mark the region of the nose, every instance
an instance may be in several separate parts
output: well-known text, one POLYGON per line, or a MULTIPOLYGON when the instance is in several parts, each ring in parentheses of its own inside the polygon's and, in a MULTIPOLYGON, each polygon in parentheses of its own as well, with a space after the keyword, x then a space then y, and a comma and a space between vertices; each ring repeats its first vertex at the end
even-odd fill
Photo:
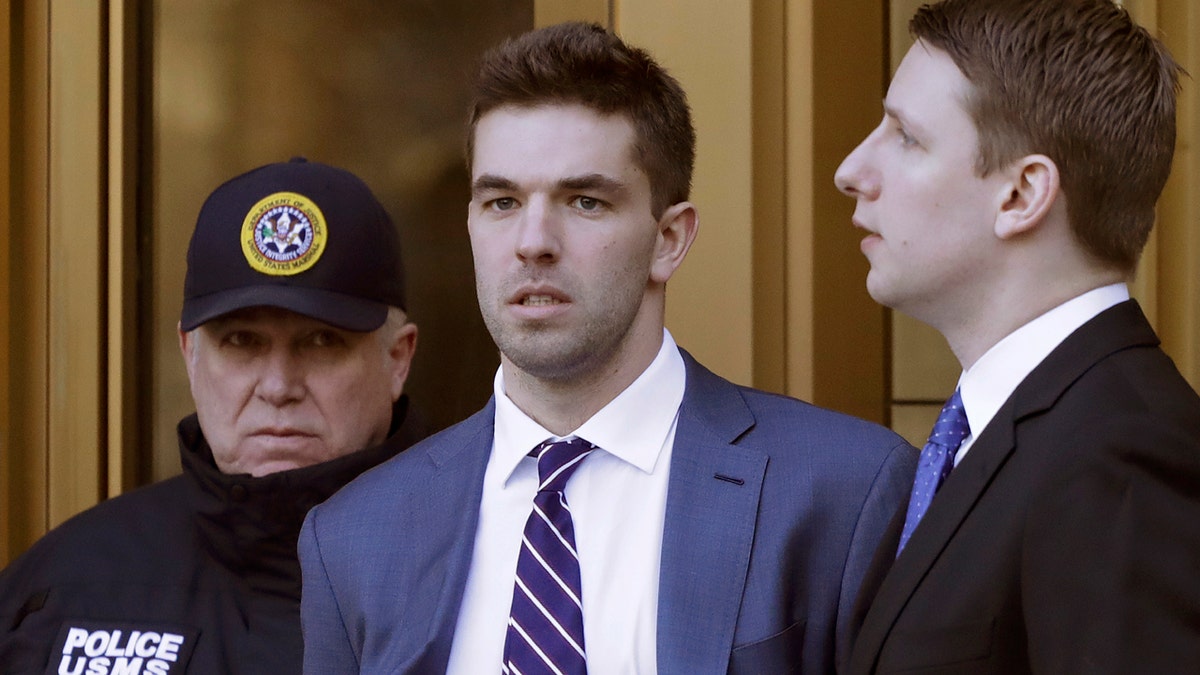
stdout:
POLYGON ((556 214, 546 200, 532 199, 523 213, 516 244, 516 255, 525 263, 539 262, 543 263, 552 262, 558 258, 561 248, 559 225, 556 214))
POLYGON ((306 394, 305 380, 303 369, 303 360, 298 358, 289 348, 282 346, 274 346, 269 353, 263 356, 256 392, 260 398, 276 407, 282 407, 302 400, 306 394))
POLYGON ((868 142, 872 139, 868 137, 853 150, 842 162, 835 173, 835 185, 842 193, 853 198, 863 198, 872 200, 878 197, 880 183, 877 173, 870 168, 867 159, 868 142))

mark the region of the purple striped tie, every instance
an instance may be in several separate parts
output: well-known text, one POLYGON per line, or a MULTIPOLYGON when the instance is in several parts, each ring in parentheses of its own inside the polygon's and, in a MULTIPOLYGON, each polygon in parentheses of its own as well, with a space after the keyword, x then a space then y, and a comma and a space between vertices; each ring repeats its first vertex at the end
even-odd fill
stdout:
POLYGON ((539 487, 523 535, 504 650, 502 673, 506 675, 535 675, 540 674, 581 675, 587 672, 584 642, 580 570, 571 516, 563 491, 568 480, 582 461, 596 446, 580 438, 573 437, 564 441, 542 443, 532 453, 538 457, 539 487))

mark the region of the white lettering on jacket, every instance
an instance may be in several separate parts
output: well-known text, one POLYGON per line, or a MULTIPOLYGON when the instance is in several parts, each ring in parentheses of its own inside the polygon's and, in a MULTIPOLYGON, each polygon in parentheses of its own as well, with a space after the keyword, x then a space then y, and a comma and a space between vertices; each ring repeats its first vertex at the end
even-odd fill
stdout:
POLYGON ((170 632, 107 630, 92 630, 73 626, 68 629, 57 671, 58 675, 170 675, 186 639, 184 635, 170 632))

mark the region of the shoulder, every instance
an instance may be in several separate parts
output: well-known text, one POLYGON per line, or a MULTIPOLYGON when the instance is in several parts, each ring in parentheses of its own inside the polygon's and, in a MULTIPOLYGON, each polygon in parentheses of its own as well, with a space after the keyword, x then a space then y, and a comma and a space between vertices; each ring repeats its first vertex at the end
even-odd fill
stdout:
POLYGON ((461 535, 456 525, 470 520, 469 514, 477 512, 482 478, 492 443, 493 415, 490 403, 483 411, 423 441, 355 479, 329 499, 309 511, 299 536, 298 549, 304 575, 323 568, 328 577, 352 586, 374 574, 378 560, 403 561, 391 567, 389 573, 405 575, 416 569, 431 569, 442 562, 429 562, 461 535))
POLYGON ((902 486, 898 493, 904 492, 915 470, 918 452, 896 433, 880 425, 842 413, 826 409, 786 396, 734 384, 703 368, 685 353, 688 370, 688 388, 681 411, 677 439, 684 438, 686 443, 699 438, 761 453, 767 457, 766 484, 789 493, 799 490, 841 501, 852 502, 874 490, 902 486))
POLYGON ((1196 394, 1161 348, 1159 338, 1135 301, 1130 300, 1107 309, 1080 327, 1059 344, 1030 372, 1013 393, 1017 415, 1052 409, 1057 413, 1066 410, 1083 419, 1109 415, 1113 411, 1131 412, 1141 409, 1155 414, 1188 416, 1200 407, 1196 394))
POLYGON ((1151 465, 1183 462, 1200 471, 1200 398, 1164 353, 1156 346, 1138 346, 1116 352, 1097 362, 1072 381, 1042 414, 1021 421, 1026 443, 1042 438, 1072 439, 1057 454, 1068 467, 1078 467, 1080 461, 1103 461, 1151 465))
POLYGON ((1191 439, 1193 445, 1200 444, 1200 398, 1166 354, 1155 344, 1128 344, 1091 358, 1075 358, 1072 369, 1072 354, 1056 351, 1027 377, 1014 394, 1017 417, 1027 416, 1036 428, 1092 436, 1102 429, 1105 436, 1125 436, 1118 430, 1146 425, 1156 426, 1160 432, 1171 430, 1191 439))
POLYGON ((755 411, 756 425, 739 444, 751 444, 764 449, 771 457, 768 473, 794 487, 802 479, 815 494, 828 494, 830 499, 852 499, 853 495, 892 485, 900 486, 897 496, 905 496, 917 463, 918 451, 894 432, 880 425, 784 396, 743 388, 742 393, 751 409, 755 411))
POLYGON ((1083 389, 1104 389, 1112 405, 1130 409, 1143 410, 1146 414, 1164 418, 1179 417, 1200 423, 1200 398, 1169 357, 1158 346, 1141 346, 1119 351, 1099 363, 1081 382, 1083 389))
POLYGON ((478 462, 486 462, 486 453, 481 456, 474 450, 485 443, 490 448, 494 419, 494 406, 489 402, 485 408, 466 419, 418 442, 404 451, 358 476, 321 505, 313 509, 314 513, 320 510, 322 518, 330 518, 347 511, 358 512, 365 505, 369 507, 382 499, 390 500, 426 486, 433 476, 442 472, 468 471, 478 462))
POLYGON ((738 387, 750 408, 756 412, 756 420, 761 433, 777 433, 796 438, 823 439, 836 443, 852 441, 869 446, 884 446, 888 448, 905 443, 896 433, 876 423, 833 410, 824 408, 788 396, 742 387, 738 387))
POLYGON ((191 554, 187 546, 179 546, 179 538, 190 535, 190 512, 187 503, 187 487, 184 477, 177 476, 112 498, 78 514, 47 533, 0 573, 0 597, 11 597, 10 592, 62 583, 93 580, 100 583, 107 577, 117 578, 139 573, 146 560, 163 555, 185 558, 191 554))
POLYGON ((189 515, 185 480, 181 475, 151 485, 142 487, 104 501, 72 517, 50 531, 31 547, 28 553, 58 550, 65 546, 73 548, 80 546, 102 548, 114 539, 134 540, 178 526, 189 515))
POLYGON ((878 424, 843 413, 819 407, 792 397, 735 384, 713 373, 683 352, 688 368, 688 381, 683 408, 694 420, 716 426, 745 424, 746 428, 737 439, 737 445, 752 444, 800 446, 815 448, 838 447, 846 460, 850 460, 862 455, 881 456, 899 447, 908 447, 907 443, 894 432, 878 424), (744 412, 743 420, 736 420, 738 407, 744 412))

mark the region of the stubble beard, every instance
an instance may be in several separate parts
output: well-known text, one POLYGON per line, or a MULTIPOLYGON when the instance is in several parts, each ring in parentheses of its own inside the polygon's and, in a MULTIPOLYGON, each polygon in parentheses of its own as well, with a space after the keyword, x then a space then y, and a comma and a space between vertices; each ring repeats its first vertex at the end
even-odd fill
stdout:
POLYGON ((581 383, 600 377, 612 369, 609 364, 615 360, 628 339, 640 307, 638 303, 624 302, 604 313, 593 317, 584 325, 567 327, 518 325, 507 324, 493 312, 483 312, 484 321, 498 348, 505 358, 525 374, 543 381, 565 384, 581 383))

